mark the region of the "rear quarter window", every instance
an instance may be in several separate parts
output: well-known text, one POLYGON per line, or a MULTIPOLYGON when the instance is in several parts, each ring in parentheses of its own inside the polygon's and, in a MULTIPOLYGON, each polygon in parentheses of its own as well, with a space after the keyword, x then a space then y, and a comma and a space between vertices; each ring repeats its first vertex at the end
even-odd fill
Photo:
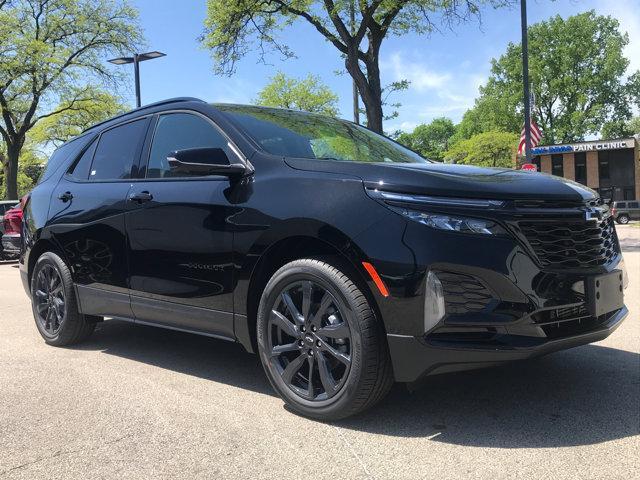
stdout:
POLYGON ((635 209, 639 208, 639 203, 637 202, 630 202, 627 208, 635 209))
POLYGON ((53 152, 53 153, 48 160, 42 173, 38 181, 38 185, 52 177, 55 173, 59 171, 62 166, 69 164, 72 160, 88 143, 91 137, 87 136, 82 136, 64 144, 53 152))

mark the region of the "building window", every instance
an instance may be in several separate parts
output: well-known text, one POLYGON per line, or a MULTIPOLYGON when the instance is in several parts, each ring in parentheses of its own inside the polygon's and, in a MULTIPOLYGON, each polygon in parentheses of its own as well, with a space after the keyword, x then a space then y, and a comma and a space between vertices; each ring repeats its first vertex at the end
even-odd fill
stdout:
POLYGON ((541 163, 540 156, 536 156, 532 159, 532 163, 535 165, 538 172, 541 172, 541 163))
POLYGON ((609 157, 609 151, 600 151, 598 156, 598 160, 599 180, 610 180, 609 157))
POLYGON ((635 188, 633 187, 624 187, 623 192, 623 196, 624 200, 635 200, 635 188))
POLYGON ((574 154, 575 176, 575 180, 578 182, 586 185, 587 179, 586 156, 586 152, 578 152, 574 154))
POLYGON ((561 155, 554 154, 553 156, 552 154, 552 172, 551 172, 553 175, 562 177, 563 175, 563 155, 559 154, 561 155))

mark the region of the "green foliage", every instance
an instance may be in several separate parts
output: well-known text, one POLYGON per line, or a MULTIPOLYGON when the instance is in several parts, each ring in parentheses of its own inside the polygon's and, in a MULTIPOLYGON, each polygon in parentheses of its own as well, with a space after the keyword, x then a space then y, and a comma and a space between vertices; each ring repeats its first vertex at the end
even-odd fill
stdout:
POLYGON ((38 122, 30 132, 29 138, 32 143, 40 145, 49 145, 58 146, 73 137, 79 135, 84 129, 123 112, 128 108, 115 96, 102 90, 95 89, 90 99, 78 101, 72 107, 68 102, 64 102, 56 107, 58 113, 45 118, 38 122))
POLYGON ((446 159, 455 163, 491 167, 495 167, 514 168, 519 134, 492 130, 474 135, 468 139, 461 140, 452 146, 445 154, 446 159))
POLYGON ((417 126, 411 133, 401 133, 396 140, 422 155, 424 157, 432 160, 443 161, 445 153, 448 149, 456 128, 451 120, 445 117, 435 118, 431 123, 417 126))
POLYGON ((303 79, 288 78, 283 72, 278 72, 258 94, 258 98, 253 102, 258 105, 286 108, 333 116, 338 116, 339 112, 337 107, 338 97, 322 82, 318 76, 310 75, 303 79))
POLYGON ((366 110, 368 127, 377 132, 382 133, 383 111, 383 89, 380 77, 379 54, 384 39, 391 35, 404 35, 409 33, 428 34, 440 27, 450 28, 464 21, 478 17, 480 6, 487 4, 497 6, 513 3, 513 0, 467 0, 463 2, 446 0, 376 0, 208 0, 204 31, 201 40, 204 47, 211 50, 216 72, 222 74, 234 74, 238 62, 249 52, 257 50, 264 62, 267 53, 275 53, 284 58, 296 56, 292 49, 278 40, 278 33, 298 21, 306 22, 323 38, 335 47, 338 54, 344 58, 346 69, 356 84, 366 110), (355 19, 351 23, 351 13, 355 19))
POLYGON ((137 22, 137 11, 124 1, 100 0, 14 0, 7 2, 0 1, 0 135, 5 144, 6 154, 3 164, 7 185, 7 195, 16 194, 18 161, 28 133, 40 121, 70 110, 78 110, 91 104, 98 87, 115 87, 123 77, 122 70, 115 71, 108 68, 104 59, 134 52, 141 40, 141 30, 137 22))
MULTIPOLYGON (((543 132, 543 143, 575 142, 590 134, 598 134, 605 123, 612 122, 620 127, 631 115, 631 105, 640 103, 640 71, 625 81, 625 72, 629 63, 622 53, 628 42, 628 34, 621 33, 618 21, 608 16, 597 16, 593 10, 564 19, 559 16, 531 25, 529 29, 529 65, 532 88, 536 100, 533 115, 543 132)), ((505 54, 492 62, 491 74, 473 109, 466 113, 460 125, 457 139, 468 138, 472 135, 489 130, 500 130, 517 133, 522 129, 523 119, 521 45, 510 43, 505 54)))
POLYGON ((640 117, 635 117, 625 122, 621 120, 613 121, 607 123, 603 126, 601 134, 602 138, 607 139, 612 139, 625 137, 629 137, 633 135, 640 134, 640 117))

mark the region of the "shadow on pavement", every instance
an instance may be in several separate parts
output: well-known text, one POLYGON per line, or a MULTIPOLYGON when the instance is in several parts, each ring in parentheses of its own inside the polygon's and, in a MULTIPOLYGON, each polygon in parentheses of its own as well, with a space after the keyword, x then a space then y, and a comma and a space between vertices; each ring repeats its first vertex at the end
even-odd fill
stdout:
MULTIPOLYGON (((429 377, 419 391, 410 393, 402 385, 396 385, 388 397, 376 408, 355 417, 334 424, 343 428, 384 435, 404 437, 430 437, 435 441, 467 446, 506 448, 546 448, 593 444, 640 434, 640 354, 594 345, 588 345, 541 358, 490 369, 429 377)), ((247 353, 238 345, 205 337, 111 320, 100 325, 94 337, 82 349, 101 350, 105 353, 274 396, 257 357, 247 353)))

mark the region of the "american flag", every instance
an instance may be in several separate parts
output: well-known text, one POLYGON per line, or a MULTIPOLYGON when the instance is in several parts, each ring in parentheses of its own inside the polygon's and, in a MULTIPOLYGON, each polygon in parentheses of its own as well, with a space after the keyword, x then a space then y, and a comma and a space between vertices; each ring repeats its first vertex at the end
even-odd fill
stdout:
MULTIPOLYGON (((531 148, 536 147, 542 138, 542 134, 535 120, 531 119, 530 124, 531 148)), ((520 142, 518 148, 518 154, 523 156, 525 149, 526 142, 525 139, 525 129, 524 125, 521 133, 520 142)))

